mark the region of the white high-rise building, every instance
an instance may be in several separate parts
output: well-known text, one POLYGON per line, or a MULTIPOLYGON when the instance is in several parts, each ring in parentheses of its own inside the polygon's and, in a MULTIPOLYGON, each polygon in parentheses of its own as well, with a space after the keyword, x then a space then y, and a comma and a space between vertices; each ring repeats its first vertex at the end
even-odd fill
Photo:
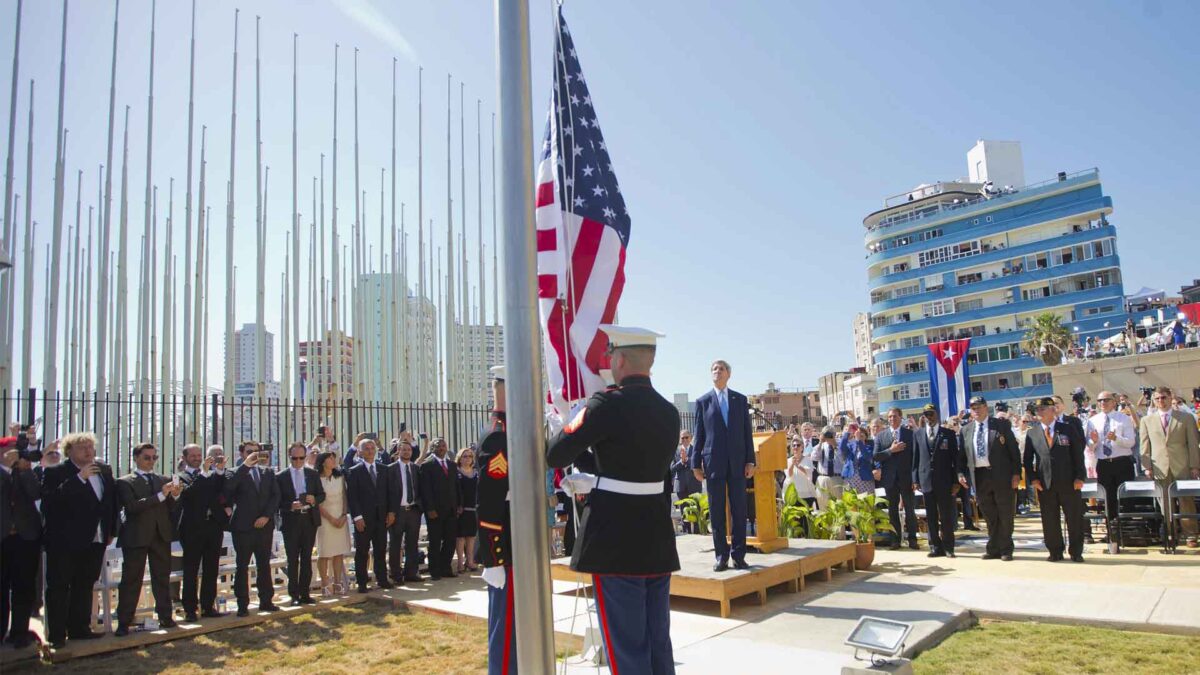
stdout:
POLYGON ((873 365, 870 337, 871 333, 870 314, 865 312, 856 313, 853 323, 853 328, 855 352, 855 367, 870 369, 873 365))
POLYGON ((503 326, 479 325, 458 326, 459 337, 464 341, 464 351, 466 358, 463 364, 463 381, 467 394, 466 403, 489 406, 492 402, 490 382, 491 382, 490 368, 504 363, 504 333, 503 326), (482 348, 482 360, 479 356, 482 348))
MULTIPOLYGON (((245 323, 242 328, 234 332, 233 357, 233 380, 235 388, 235 396, 254 396, 256 392, 257 352, 258 326, 254 323, 245 323)), ((265 361, 263 365, 264 381, 264 395, 269 396, 270 384, 274 382, 275 397, 278 397, 279 383, 274 381, 274 364, 273 333, 264 329, 263 332, 265 343, 264 347, 265 361)))

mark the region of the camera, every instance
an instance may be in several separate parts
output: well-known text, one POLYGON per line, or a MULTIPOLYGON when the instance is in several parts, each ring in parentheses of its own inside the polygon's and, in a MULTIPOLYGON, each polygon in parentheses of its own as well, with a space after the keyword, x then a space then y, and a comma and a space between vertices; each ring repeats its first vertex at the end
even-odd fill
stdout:
POLYGON ((995 404, 995 408, 996 412, 1009 412, 1009 403, 1001 401, 995 404))
POLYGON ((1154 391, 1154 387, 1138 387, 1144 399, 1150 399, 1154 391))
POLYGON ((1071 394, 1071 398, 1077 407, 1082 407, 1084 403, 1089 399, 1086 390, 1082 387, 1076 387, 1071 394))

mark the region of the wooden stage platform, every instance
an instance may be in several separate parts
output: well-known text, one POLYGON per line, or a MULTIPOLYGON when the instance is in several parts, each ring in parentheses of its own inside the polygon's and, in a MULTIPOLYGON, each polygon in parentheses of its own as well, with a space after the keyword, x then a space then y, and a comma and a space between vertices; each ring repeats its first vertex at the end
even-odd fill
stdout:
MULTIPOLYGON (((746 559, 751 569, 738 571, 732 567, 723 572, 713 572, 714 552, 711 536, 682 534, 677 536, 677 548, 682 569, 672 576, 670 595, 718 601, 722 618, 730 616, 732 599, 756 593, 761 604, 765 604, 768 588, 786 584, 791 593, 804 590, 806 576, 821 572, 827 581, 831 579, 833 567, 841 564, 852 571, 854 567, 855 545, 848 541, 808 539, 789 539, 789 547, 766 554, 748 552, 746 559)), ((554 580, 591 582, 591 574, 577 574, 569 568, 570 559, 565 557, 551 561, 551 573, 554 580)))

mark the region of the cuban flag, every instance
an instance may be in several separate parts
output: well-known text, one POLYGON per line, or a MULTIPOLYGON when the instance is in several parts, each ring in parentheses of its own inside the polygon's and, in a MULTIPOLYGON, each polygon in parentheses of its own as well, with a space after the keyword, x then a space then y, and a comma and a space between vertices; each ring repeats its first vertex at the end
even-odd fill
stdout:
POLYGON ((928 344, 927 368, 930 378, 930 392, 931 402, 938 407, 941 418, 946 419, 966 409, 970 390, 968 367, 966 360, 971 341, 969 338, 932 343, 928 344))

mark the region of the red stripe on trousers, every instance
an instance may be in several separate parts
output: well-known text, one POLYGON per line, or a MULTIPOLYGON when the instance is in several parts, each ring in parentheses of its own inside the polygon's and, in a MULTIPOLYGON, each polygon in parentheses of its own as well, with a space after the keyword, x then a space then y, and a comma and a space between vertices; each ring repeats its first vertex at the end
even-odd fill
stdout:
POLYGON ((599 613, 604 642, 607 653, 611 675, 618 675, 617 664, 613 650, 608 627, 607 614, 602 591, 600 575, 593 575, 593 580, 596 591, 597 604, 599 613))
POLYGON ((540 184, 537 189, 536 200, 536 207, 540 207, 554 203, 554 182, 550 181, 545 183, 540 184))
POLYGON ((504 641, 504 656, 502 664, 502 674, 507 675, 510 671, 510 663, 512 656, 510 652, 510 646, 512 643, 514 606, 513 605, 513 584, 512 571, 511 567, 506 567, 506 608, 504 641))

